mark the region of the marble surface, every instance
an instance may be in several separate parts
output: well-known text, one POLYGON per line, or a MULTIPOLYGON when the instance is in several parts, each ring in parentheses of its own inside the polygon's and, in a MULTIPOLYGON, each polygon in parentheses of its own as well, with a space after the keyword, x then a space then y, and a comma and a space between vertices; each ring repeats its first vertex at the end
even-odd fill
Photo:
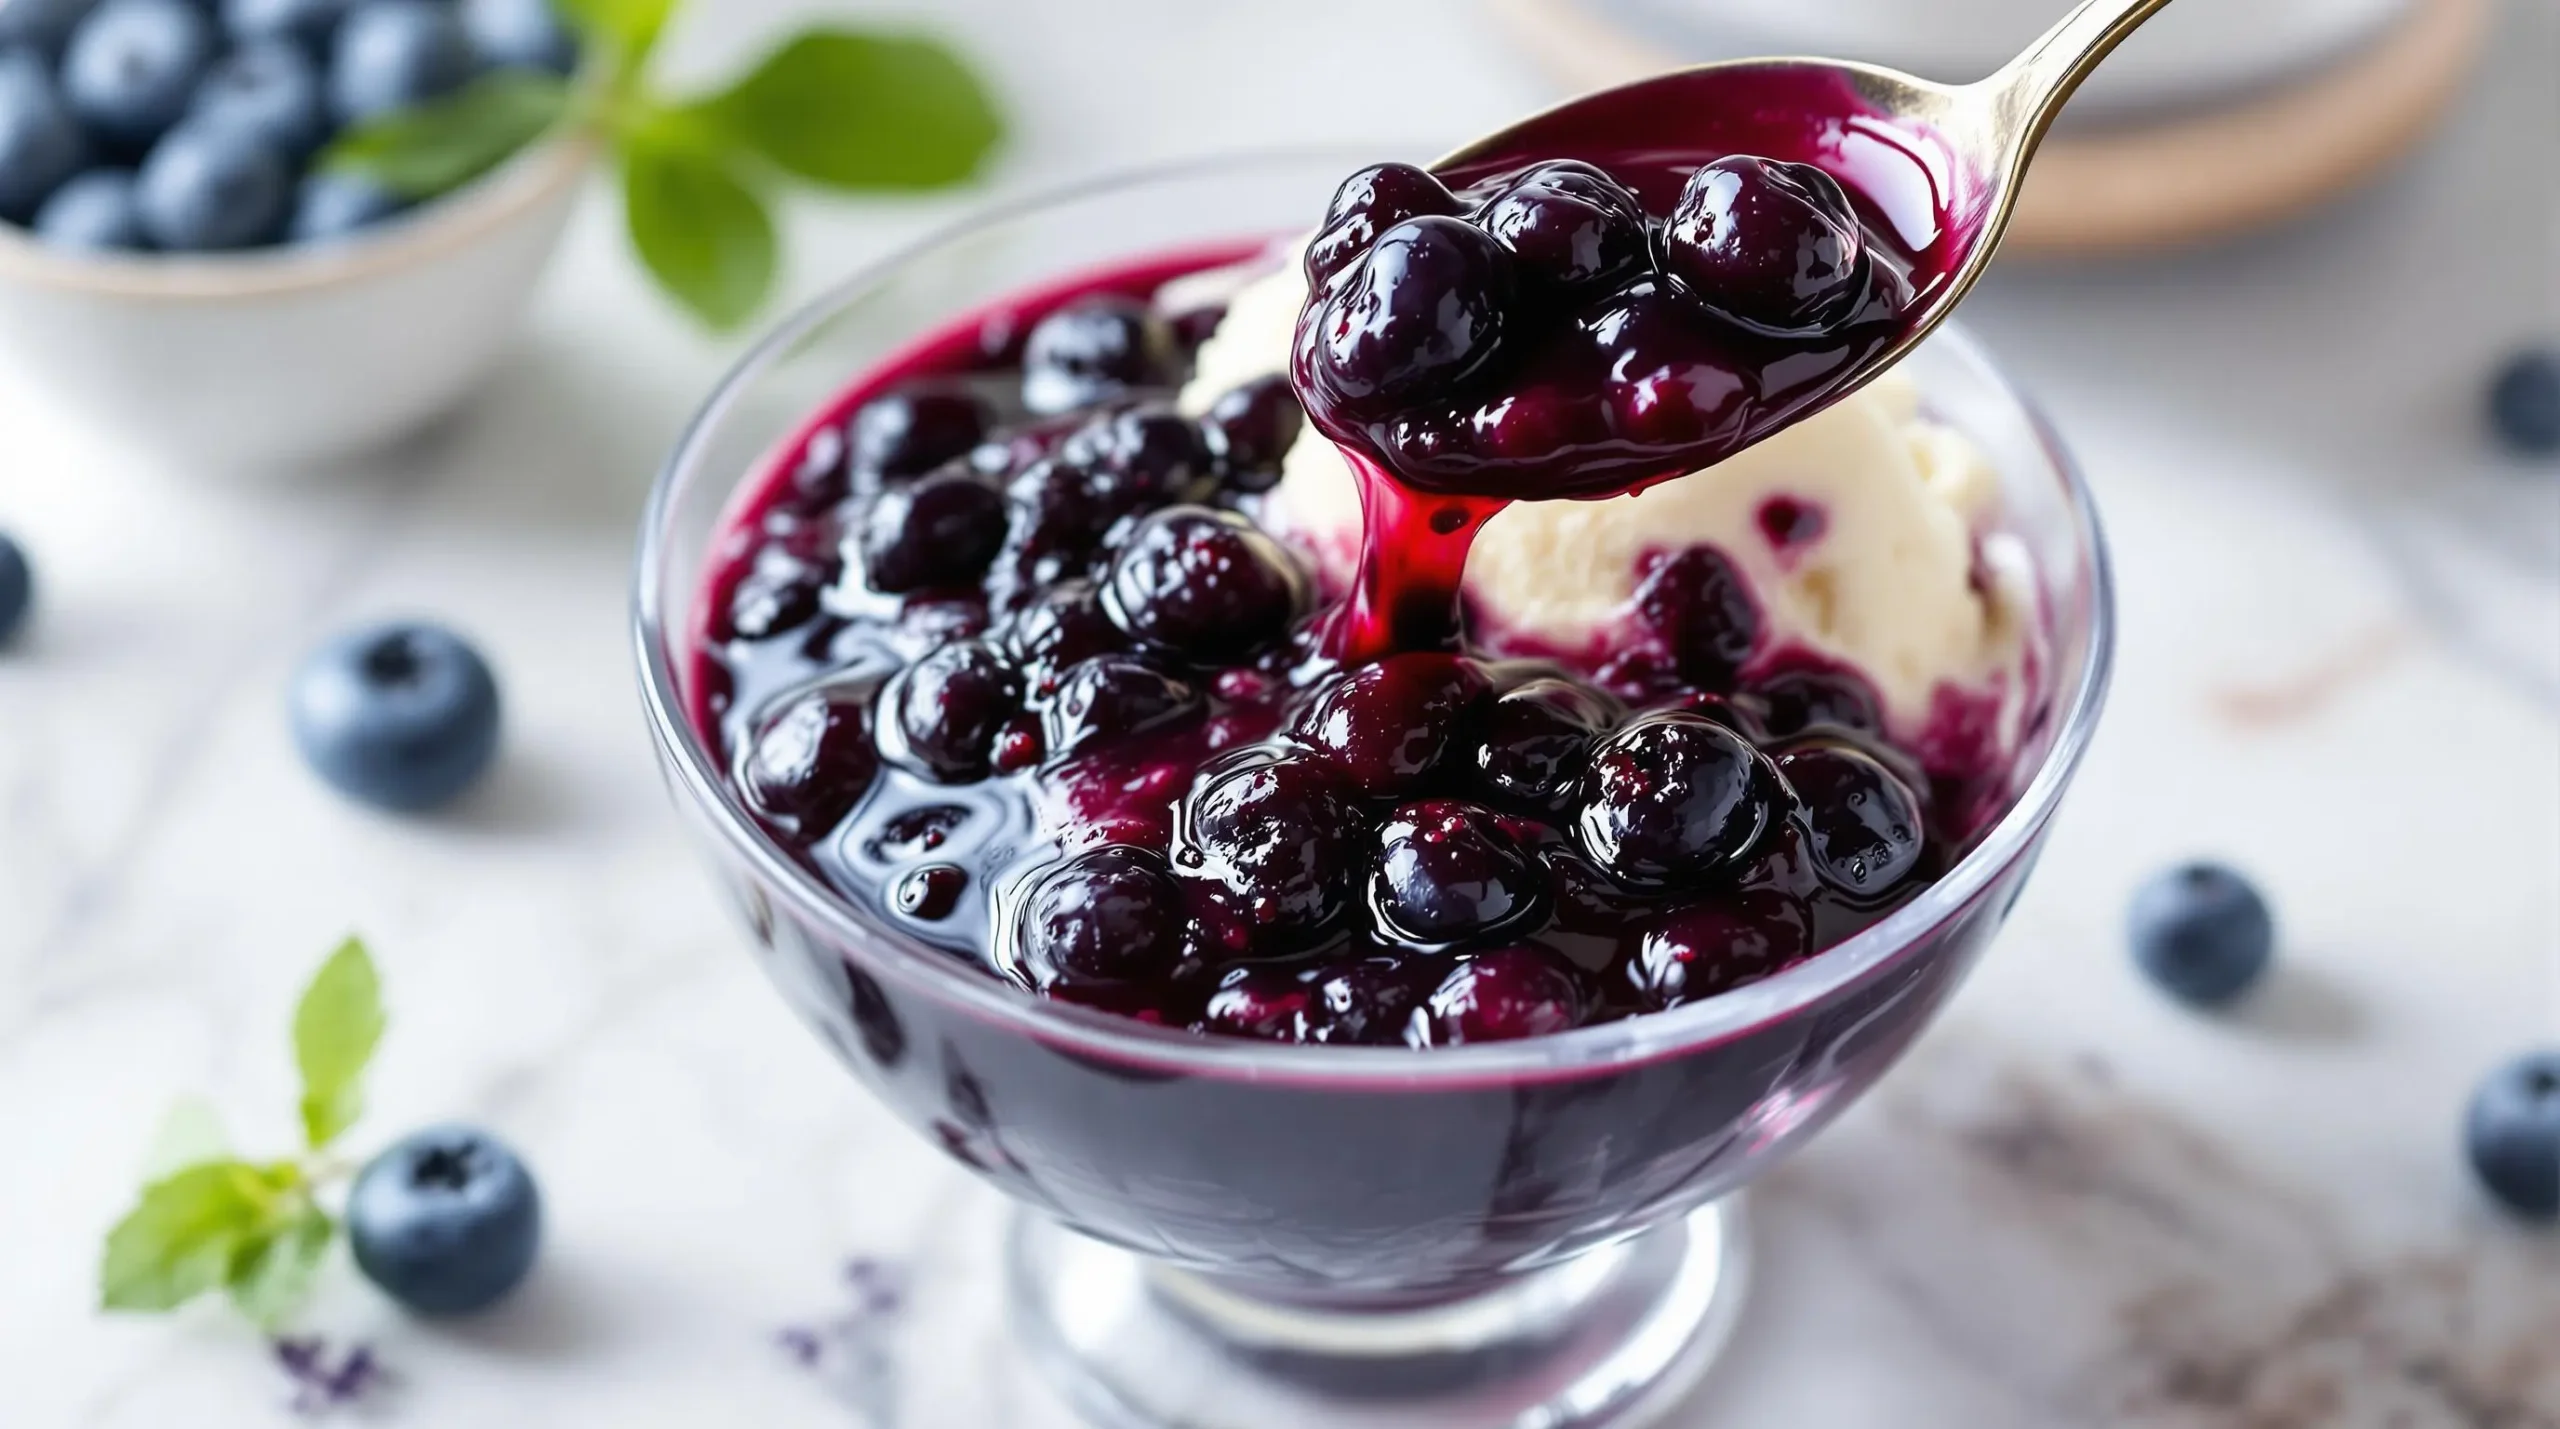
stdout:
MULTIPOLYGON (((2514 1049, 2560 1037, 2560 479, 2490 453, 2474 421, 2482 371, 2517 340, 2560 330, 2560 11, 2525 0, 2453 127, 2402 173, 2316 221, 2202 254, 1997 274, 1970 315, 2079 447, 2118 544, 2125 630, 2116 700, 2077 794, 2002 946, 1904 1070, 1757 1194, 1761 1281, 1733 1356, 1672 1421, 1681 1426, 2139 1426, 2143 1429, 2547 1429, 2560 1423, 2560 1242, 2506 1225, 2469 1186, 2455 1149, 2457 1111, 2474 1077, 2514 1049), (2226 853, 2264 876, 2283 918, 2283 970, 2239 1013, 2203 1019, 2165 1005, 2127 969, 2117 924, 2143 871, 2196 850, 2226 853)), ((465 412, 399 453, 294 484, 226 485, 142 465, 0 392, 0 516, 42 560, 45 606, 32 640, 0 661, 0 1425, 233 1427, 288 1423, 283 1382, 252 1338, 215 1313, 110 1321, 90 1311, 97 1239, 131 1192, 157 1117, 181 1094, 212 1099, 244 1143, 284 1145, 291 1127, 283 1017, 300 978, 350 928, 375 940, 394 1005, 371 1130, 460 1115, 500 1127, 535 1159, 554 1212, 547 1258, 529 1290, 495 1317, 446 1329, 404 1324, 338 1268, 313 1325, 375 1343, 397 1381, 354 1420, 409 1425, 756 1425, 1065 1426, 1000 1329, 994 1265, 1003 1206, 866 1101, 783 1014, 681 846, 645 749, 622 632, 633 519, 657 457, 730 355, 661 309, 636 279, 597 193, 500 380, 465 412), (513 723, 499 776, 449 817, 395 823, 337 803, 296 765, 279 710, 293 658, 340 623, 389 612, 431 612, 478 634, 503 670, 513 723), (904 1268, 908 1294, 813 1375, 775 1344, 779 1327, 843 1313, 850 1256, 904 1268)), ((1333 137, 1415 154, 1550 96, 1459 0, 1245 6, 949 0, 934 9, 1002 74, 1020 135, 998 183, 1023 186, 1152 156, 1333 137)), ((798 215, 798 289, 956 210, 940 199, 798 215)), ((709 66, 753 48, 791 6, 724 0, 694 6, 675 59, 709 66)))

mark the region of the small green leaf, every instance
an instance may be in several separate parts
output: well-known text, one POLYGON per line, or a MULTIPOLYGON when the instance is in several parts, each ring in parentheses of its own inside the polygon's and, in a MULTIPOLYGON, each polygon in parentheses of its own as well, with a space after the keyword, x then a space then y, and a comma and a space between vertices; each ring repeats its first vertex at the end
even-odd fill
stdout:
POLYGON ((954 51, 931 39, 822 29, 795 36, 711 105, 725 128, 771 163, 807 181, 848 190, 915 190, 954 184, 974 175, 1001 136, 1003 124, 985 87, 954 51))
POLYGON ((160 1123, 144 1163, 145 1182, 157 1181, 197 1165, 226 1158, 229 1153, 227 1137, 218 1113, 208 1100, 190 1096, 173 1104, 160 1123))
POLYGON ((293 1031, 296 1058, 303 1082, 301 1113, 308 1145, 316 1150, 329 1144, 357 1120, 363 1109, 362 1077, 383 1033, 385 1020, 377 971, 362 940, 350 938, 335 951, 312 980, 295 1013, 293 1031))
POLYGON ((277 1194, 267 1172, 246 1162, 227 1160, 194 1166, 146 1187, 137 1206, 110 1231, 100 1269, 101 1303, 109 1311, 168 1311, 227 1283, 242 1244, 265 1229, 277 1194))
POLYGON ((446 100, 389 114, 348 130, 334 141, 321 160, 323 168, 366 175, 410 200, 425 200, 450 192, 492 170, 561 120, 570 108, 571 92, 566 82, 552 76, 516 70, 496 71, 446 100))
POLYGON ((724 164, 688 145, 646 142, 637 133, 627 142, 623 173, 628 228, 637 251, 660 285, 716 330, 742 324, 760 306, 773 285, 777 266, 775 231, 763 201, 724 164))
POLYGON ((294 1207, 275 1224, 241 1242, 228 1277, 231 1298, 242 1314, 263 1328, 275 1328, 305 1302, 334 1237, 337 1226, 325 1212, 307 1199, 295 1198, 294 1207))
POLYGON ((675 6, 677 0, 558 0, 561 11, 584 36, 606 42, 622 55, 627 68, 636 70, 653 51, 675 6))

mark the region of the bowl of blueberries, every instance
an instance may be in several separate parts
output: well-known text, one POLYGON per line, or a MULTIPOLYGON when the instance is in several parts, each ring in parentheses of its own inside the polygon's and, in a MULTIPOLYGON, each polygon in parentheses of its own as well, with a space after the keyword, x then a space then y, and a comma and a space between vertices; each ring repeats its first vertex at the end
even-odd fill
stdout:
POLYGON ((376 180, 323 162, 330 141, 348 129, 433 104, 496 72, 575 72, 579 46, 548 0, 0 0, 0 365, 92 427, 194 468, 245 470, 303 467, 378 447, 414 430, 465 396, 495 360, 562 234, 594 151, 575 134, 553 133, 456 191, 414 206, 376 180))

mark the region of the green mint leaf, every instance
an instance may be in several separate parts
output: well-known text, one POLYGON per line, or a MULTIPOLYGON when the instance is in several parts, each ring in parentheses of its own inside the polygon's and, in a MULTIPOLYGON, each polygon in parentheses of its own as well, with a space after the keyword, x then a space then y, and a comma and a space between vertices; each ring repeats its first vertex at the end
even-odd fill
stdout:
POLYGON ((710 102, 710 108, 726 132, 773 164, 806 181, 846 190, 918 190, 954 184, 975 175, 1003 132, 1003 124, 984 85, 954 51, 931 39, 819 29, 793 37, 736 86, 710 102))
POLYGON ((262 1328, 275 1329, 306 1301, 336 1233, 335 1221, 307 1198, 295 1197, 274 1223, 240 1242, 228 1276, 231 1299, 243 1315, 262 1328))
POLYGON ((565 80, 515 69, 491 73, 448 99, 365 122, 340 135, 321 158, 322 167, 365 175, 411 200, 425 200, 450 192, 492 170, 561 120, 570 108, 571 92, 565 80))
POLYGON ((156 1131, 144 1163, 144 1181, 154 1182, 201 1164, 226 1158, 229 1154, 227 1137, 217 1110, 203 1098, 189 1097, 172 1104, 156 1131))
POLYGON ((560 9, 574 27, 587 37, 605 42, 620 54, 627 69, 636 70, 652 53, 675 7, 676 0, 557 0, 560 9))
POLYGON ((293 1024, 294 1049, 303 1084, 301 1114, 308 1145, 315 1150, 328 1145, 357 1120, 363 1109, 362 1076, 379 1042, 386 1022, 376 969, 362 940, 350 938, 335 951, 311 981, 296 1011, 293 1024))
POLYGON ((772 221, 761 198, 724 164, 692 145, 639 131, 626 138, 623 175, 627 225, 635 248, 660 285, 714 329, 729 329, 743 322, 759 308, 773 285, 777 266, 777 243, 772 221))
POLYGON ((146 1187, 137 1206, 120 1221, 107 1238, 100 1273, 101 1304, 107 1310, 145 1312, 170 1310, 229 1282, 241 1244, 265 1231, 277 1194, 269 1172, 235 1159, 196 1165, 146 1187))

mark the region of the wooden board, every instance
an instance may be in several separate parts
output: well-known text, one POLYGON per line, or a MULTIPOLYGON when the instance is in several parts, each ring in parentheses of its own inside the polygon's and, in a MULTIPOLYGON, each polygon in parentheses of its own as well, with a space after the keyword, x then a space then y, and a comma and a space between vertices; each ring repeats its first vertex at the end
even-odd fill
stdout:
MULTIPOLYGON (((2389 32, 2329 69, 2204 112, 2137 126, 2056 135, 2045 143, 2030 174, 2007 242, 2025 250, 2066 253, 2137 249, 2195 242, 2279 221, 2357 187, 2417 143, 2460 91, 2489 29, 2493 0, 2425 0, 2389 32)), ((1504 24, 1558 77, 1579 88, 1604 88, 1695 61, 1618 27, 1573 0, 1487 0, 1504 24)))

